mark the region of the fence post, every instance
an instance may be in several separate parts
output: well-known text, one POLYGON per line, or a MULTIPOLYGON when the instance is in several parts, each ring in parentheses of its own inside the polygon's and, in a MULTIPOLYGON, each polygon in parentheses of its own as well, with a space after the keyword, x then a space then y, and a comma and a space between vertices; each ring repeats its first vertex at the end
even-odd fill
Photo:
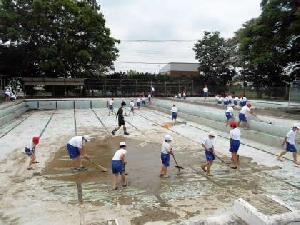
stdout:
POLYGON ((291 93, 291 88, 292 84, 290 81, 288 91, 289 92, 288 95, 288 109, 290 109, 291 93))
POLYGON ((192 85, 191 90, 191 97, 193 94, 193 81, 192 79, 192 83, 191 87, 192 85))
POLYGON ((135 90, 135 96, 137 96, 137 80, 134 81, 136 81, 135 90))

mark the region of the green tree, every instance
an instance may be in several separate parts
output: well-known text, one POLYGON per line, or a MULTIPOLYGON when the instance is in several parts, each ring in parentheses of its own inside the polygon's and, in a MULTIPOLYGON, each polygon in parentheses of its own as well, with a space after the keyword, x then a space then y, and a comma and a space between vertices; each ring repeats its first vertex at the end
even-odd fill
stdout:
POLYGON ((262 12, 260 16, 245 23, 241 29, 235 34, 240 44, 240 51, 248 67, 243 69, 248 70, 251 68, 253 76, 249 76, 249 79, 257 83, 257 85, 275 86, 284 84, 282 82, 286 77, 283 71, 286 66, 299 64, 300 60, 300 2, 297 0, 263 0, 261 4, 262 8, 262 12))
POLYGON ((227 82, 232 79, 232 77, 235 73, 230 62, 231 62, 231 53, 232 45, 223 38, 221 37, 219 32, 204 32, 204 37, 195 44, 193 48, 195 52, 195 57, 199 62, 200 65, 199 68, 200 73, 203 75, 204 82, 210 83, 214 85, 226 85, 227 82))
MULTIPOLYGON (((0 9, 0 36, 2 43, 0 55, 4 55, 10 57, 9 51, 16 52, 16 55, 21 55, 22 62, 16 61, 14 67, 19 69, 9 74, 15 76, 48 76, 52 77, 67 76, 77 77, 84 76, 96 76, 110 68, 113 68, 113 62, 118 56, 118 50, 115 45, 120 42, 110 36, 110 31, 105 25, 105 20, 103 14, 97 11, 101 6, 97 6, 95 1, 55 0, 51 1, 35 0, 3 0, 3 4, 0 9)), ((8 71, 6 64, 2 63, 0 67, 1 70, 8 71)), ((6 61, 12 61, 9 57, 6 61)))

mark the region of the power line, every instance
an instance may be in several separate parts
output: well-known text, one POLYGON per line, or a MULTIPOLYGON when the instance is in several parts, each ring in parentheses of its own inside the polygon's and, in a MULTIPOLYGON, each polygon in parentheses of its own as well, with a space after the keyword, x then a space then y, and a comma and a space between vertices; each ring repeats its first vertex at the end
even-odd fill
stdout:
POLYGON ((163 39, 159 40, 143 39, 138 39, 134 40, 135 39, 131 40, 122 40, 120 41, 127 42, 193 42, 198 40, 192 40, 176 39, 163 39))
POLYGON ((168 63, 164 63, 150 62, 138 62, 132 61, 134 62, 114 62, 116 63, 131 64, 168 64, 169 62, 168 63))

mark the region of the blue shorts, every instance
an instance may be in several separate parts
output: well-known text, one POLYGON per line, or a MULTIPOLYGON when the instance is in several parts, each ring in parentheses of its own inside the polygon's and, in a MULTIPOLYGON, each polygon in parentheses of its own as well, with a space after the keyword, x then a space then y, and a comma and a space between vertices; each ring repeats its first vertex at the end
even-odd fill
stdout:
POLYGON ((234 100, 233 102, 236 107, 238 103, 237 100, 234 100))
POLYGON ((175 119, 176 121, 177 117, 177 113, 176 112, 172 112, 172 120, 175 119))
POLYGON ((119 174, 117 173, 122 174, 124 172, 124 168, 122 160, 112 160, 111 163, 112 173, 115 174, 119 174))
POLYGON ((139 107, 140 106, 140 102, 137 102, 137 106, 139 107))
POLYGON ((69 144, 67 144, 67 148, 70 158, 73 159, 78 158, 76 157, 80 156, 80 152, 78 147, 75 147, 69 144))
POLYGON ((238 140, 232 140, 230 144, 230 148, 229 151, 232 152, 237 152, 239 149, 240 145, 240 141, 238 140))
POLYGON ((297 152, 297 150, 295 146, 296 145, 291 144, 288 142, 286 142, 286 151, 291 152, 297 152))
POLYGON ((226 106, 230 103, 228 101, 224 101, 224 105, 226 106))
POLYGON ((206 160, 208 161, 212 161, 215 160, 215 157, 211 151, 205 151, 206 160))
POLYGON ((227 121, 231 119, 232 117, 231 113, 229 112, 225 112, 225 115, 227 119, 227 121))
POLYGON ((245 114, 241 113, 239 115, 239 120, 242 122, 247 122, 247 119, 245 114))
POLYGON ((203 92, 203 97, 208 97, 208 92, 203 92))
POLYGON ((167 154, 161 153, 161 159, 162 163, 165 167, 169 167, 170 165, 170 154, 167 154))
POLYGON ((35 151, 30 151, 30 149, 26 147, 25 148, 25 153, 27 156, 31 156, 33 154, 31 153, 35 151))
POLYGON ((222 104, 222 101, 217 101, 218 104, 222 104))
POLYGON ((145 105, 147 103, 144 101, 142 101, 142 105, 145 105))
POLYGON ((247 102, 246 101, 242 101, 241 103, 240 101, 240 107, 241 107, 245 106, 247 102))
POLYGON ((109 110, 113 110, 113 106, 111 105, 109 105, 109 110))

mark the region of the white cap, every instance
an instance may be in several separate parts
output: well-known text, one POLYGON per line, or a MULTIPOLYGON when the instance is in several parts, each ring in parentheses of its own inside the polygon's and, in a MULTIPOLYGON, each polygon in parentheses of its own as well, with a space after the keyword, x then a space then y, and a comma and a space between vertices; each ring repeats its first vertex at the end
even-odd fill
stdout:
POLYGON ((90 136, 88 135, 84 135, 83 137, 86 141, 90 141, 90 136))
POLYGON ((172 137, 169 135, 165 135, 165 141, 172 141, 172 137))
POLYGON ((217 137, 216 136, 216 135, 212 130, 210 133, 209 131, 209 136, 217 137))
POLYGON ((120 142, 120 146, 126 146, 126 143, 124 142, 120 142))
POLYGON ((293 128, 295 128, 300 129, 300 123, 295 123, 294 125, 293 123, 293 128))

